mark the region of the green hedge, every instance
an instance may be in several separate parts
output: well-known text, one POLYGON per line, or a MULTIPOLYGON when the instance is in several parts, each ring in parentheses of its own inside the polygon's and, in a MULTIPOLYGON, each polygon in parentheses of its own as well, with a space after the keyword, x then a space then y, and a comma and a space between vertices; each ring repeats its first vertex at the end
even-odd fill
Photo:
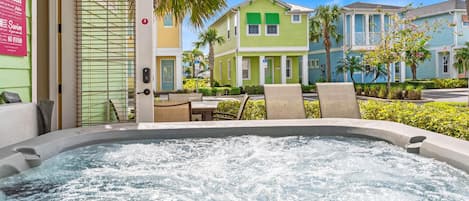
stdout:
POLYGON ((468 87, 468 85, 467 78, 464 78, 460 79, 440 79, 424 80, 408 81, 404 84, 411 85, 425 89, 435 89, 456 88, 464 88, 468 87))
MULTIPOLYGON (((365 101, 360 103, 360 108, 363 119, 378 120, 384 120, 396 122, 447 135, 462 139, 469 140, 469 108, 463 104, 447 103, 429 103, 421 105, 417 105, 412 103, 402 102, 396 102, 390 103, 375 101, 365 101)), ((265 108, 263 100, 255 100, 247 103, 242 119, 247 120, 260 120, 265 119, 265 108)), ((234 114, 238 113, 239 105, 239 101, 223 101, 218 104, 218 111, 227 112, 234 114)), ((319 118, 320 114, 318 101, 305 101, 305 106, 307 118, 319 118)))
POLYGON ((205 87, 203 88, 199 88, 199 93, 202 93, 204 97, 205 96, 209 96, 226 95, 240 95, 241 89, 237 87, 205 87))

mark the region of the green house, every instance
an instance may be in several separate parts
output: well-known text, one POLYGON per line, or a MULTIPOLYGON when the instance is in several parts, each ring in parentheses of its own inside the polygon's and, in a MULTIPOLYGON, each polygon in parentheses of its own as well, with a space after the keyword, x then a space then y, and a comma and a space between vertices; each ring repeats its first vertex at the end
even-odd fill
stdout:
POLYGON ((226 41, 223 45, 215 46, 215 56, 214 79, 222 85, 240 86, 259 85, 278 83, 299 83, 308 84, 308 70, 307 70, 309 42, 308 33, 308 16, 314 10, 282 1, 262 0, 248 0, 230 9, 210 26, 216 29, 220 35, 224 36, 226 41))

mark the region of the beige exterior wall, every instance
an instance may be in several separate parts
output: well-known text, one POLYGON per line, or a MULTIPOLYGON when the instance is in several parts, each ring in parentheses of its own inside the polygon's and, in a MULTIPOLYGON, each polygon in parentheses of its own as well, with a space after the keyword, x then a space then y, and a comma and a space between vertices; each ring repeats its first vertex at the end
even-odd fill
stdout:
POLYGON ((179 48, 182 46, 181 43, 181 35, 180 37, 181 31, 181 26, 180 24, 176 24, 176 22, 173 18, 173 26, 171 27, 166 27, 164 26, 163 17, 158 16, 157 19, 157 34, 157 48, 179 48))

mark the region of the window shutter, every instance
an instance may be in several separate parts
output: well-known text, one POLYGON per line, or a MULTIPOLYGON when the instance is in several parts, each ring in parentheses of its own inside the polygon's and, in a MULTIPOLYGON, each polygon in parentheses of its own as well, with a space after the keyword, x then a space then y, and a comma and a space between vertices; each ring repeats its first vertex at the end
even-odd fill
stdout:
POLYGON ((266 24, 271 25, 276 25, 280 23, 279 16, 279 14, 277 13, 265 13, 265 18, 266 24))
POLYGON ((128 17, 135 12, 126 0, 75 0, 75 26, 76 30, 74 39, 76 44, 77 80, 77 126, 84 127, 115 122, 134 122, 134 120, 128 118, 130 111, 135 109, 135 81, 135 43, 134 39, 135 27, 135 21, 128 17))
POLYGON ((261 14, 259 13, 247 13, 247 24, 256 25, 261 24, 261 14))

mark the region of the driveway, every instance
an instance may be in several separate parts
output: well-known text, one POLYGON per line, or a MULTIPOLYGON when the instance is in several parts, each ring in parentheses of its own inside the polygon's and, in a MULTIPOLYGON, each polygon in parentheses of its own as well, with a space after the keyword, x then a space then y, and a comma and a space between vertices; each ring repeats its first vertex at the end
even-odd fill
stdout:
POLYGON ((439 102, 467 102, 468 100, 468 89, 466 88, 459 88, 457 89, 439 89, 423 90, 422 92, 422 96, 424 99, 428 99, 433 100, 439 102))

